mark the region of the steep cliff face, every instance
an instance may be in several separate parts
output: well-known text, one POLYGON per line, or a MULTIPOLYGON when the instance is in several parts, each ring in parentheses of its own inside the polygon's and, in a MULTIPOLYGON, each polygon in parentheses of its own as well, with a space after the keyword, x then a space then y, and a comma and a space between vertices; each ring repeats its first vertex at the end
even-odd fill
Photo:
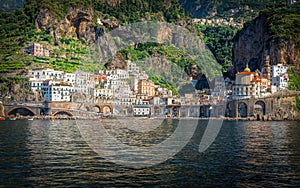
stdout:
POLYGON ((37 14, 35 17, 35 26, 37 30, 44 30, 53 35, 55 40, 64 37, 68 38, 75 37, 85 40, 87 44, 91 44, 97 40, 99 35, 99 28, 104 28, 111 30, 117 27, 121 24, 128 24, 143 21, 156 20, 161 21, 176 22, 180 25, 186 25, 186 16, 183 9, 180 6, 176 0, 152 1, 148 0, 142 1, 106 0, 96 1, 79 4, 75 4, 71 1, 68 3, 65 2, 61 3, 59 1, 55 0, 51 3, 44 0, 40 0, 44 2, 35 7, 38 9, 37 14))
MULTIPOLYGON (((285 65, 290 65, 294 66, 299 69, 300 67, 300 47, 298 43, 300 35, 294 35, 291 37, 287 37, 287 34, 283 34, 281 37, 272 33, 271 28, 273 23, 270 22, 270 15, 263 13, 261 15, 247 25, 236 35, 234 39, 233 50, 233 63, 235 68, 235 72, 243 70, 246 66, 247 62, 252 70, 261 69, 264 64, 264 55, 270 55, 270 65, 281 63, 285 65)), ((293 28, 299 28, 295 21, 293 28)), ((278 25, 275 25, 275 27, 279 28, 283 26, 278 25)))
POLYGON ((70 38, 72 37, 76 37, 80 39, 84 39, 88 45, 92 43, 96 40, 96 33, 97 29, 94 18, 95 13, 93 8, 89 7, 85 7, 81 6, 73 7, 69 6, 66 14, 64 18, 60 19, 51 9, 41 8, 35 20, 35 26, 37 30, 45 30, 53 36, 54 40, 58 40, 62 37, 70 38))

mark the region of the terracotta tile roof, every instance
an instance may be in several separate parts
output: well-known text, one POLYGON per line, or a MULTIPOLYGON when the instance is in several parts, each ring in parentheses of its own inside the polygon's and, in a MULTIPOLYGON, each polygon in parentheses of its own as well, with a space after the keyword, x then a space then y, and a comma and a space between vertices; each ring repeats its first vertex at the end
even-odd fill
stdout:
POLYGON ((263 76, 255 76, 252 80, 251 82, 262 82, 263 79, 268 79, 263 76))
POLYGON ((106 76, 102 75, 100 76, 94 76, 98 79, 106 79, 106 76))
POLYGON ((254 78, 254 80, 253 78, 251 82, 261 82, 261 79, 258 78, 254 78))
POLYGON ((48 82, 52 80, 51 79, 48 79, 44 80, 44 82, 48 82))
POLYGON ((236 74, 241 74, 246 75, 255 74, 255 72, 251 72, 243 71, 244 72, 239 72, 236 74))
POLYGON ((261 79, 268 79, 266 77, 262 76, 256 76, 256 78, 261 79))

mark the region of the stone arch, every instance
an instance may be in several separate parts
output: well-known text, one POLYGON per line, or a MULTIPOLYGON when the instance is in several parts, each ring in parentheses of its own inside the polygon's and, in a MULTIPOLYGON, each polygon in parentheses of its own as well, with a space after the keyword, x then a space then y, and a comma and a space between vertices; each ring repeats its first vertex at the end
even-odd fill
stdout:
POLYGON ((99 105, 95 105, 94 107, 93 105, 93 111, 99 113, 101 112, 101 107, 99 105))
POLYGON ((66 115, 71 117, 74 115, 69 111, 64 110, 60 110, 55 112, 54 111, 53 116, 62 115, 66 115))
POLYGON ((74 102, 85 103, 87 100, 87 95, 85 93, 81 92, 75 92, 77 93, 73 93, 71 96, 71 101, 74 102))
POLYGON ((266 105, 264 101, 260 100, 258 101, 256 101, 254 106, 256 114, 257 113, 261 113, 263 115, 267 114, 266 113, 266 105))
POLYGON ((112 114, 113 112, 113 110, 111 106, 109 105, 106 105, 102 106, 101 112, 102 110, 103 114, 112 114))
POLYGON ((235 109, 234 111, 235 107, 235 104, 232 102, 227 102, 225 112, 225 117, 234 117, 234 115, 235 109))
POLYGON ((19 114, 23 116, 35 116, 36 114, 31 108, 24 106, 16 106, 12 108, 7 111, 6 116, 19 114))
POLYGON ((238 105, 238 116, 243 118, 248 117, 248 105, 244 102, 239 102, 238 105))

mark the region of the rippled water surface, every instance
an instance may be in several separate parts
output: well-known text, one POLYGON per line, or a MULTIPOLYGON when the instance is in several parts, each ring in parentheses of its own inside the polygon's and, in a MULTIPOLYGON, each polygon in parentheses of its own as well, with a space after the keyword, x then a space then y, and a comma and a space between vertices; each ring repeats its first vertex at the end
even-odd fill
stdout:
MULTIPOLYGON (((198 187, 202 186, 227 187, 285 187, 289 186, 300 187, 300 122, 293 121, 279 122, 245 122, 225 121, 215 141, 205 152, 199 153, 198 148, 207 123, 206 121, 199 121, 196 131, 185 147, 174 156, 160 164, 148 167, 136 169, 113 163, 93 150, 83 137, 75 121, 60 121, 53 124, 48 121, 4 121, 0 122, 0 187, 46 187, 50 186, 69 187, 120 187, 124 186, 131 187, 139 186, 148 187, 158 186, 173 187, 198 187)), ((131 130, 121 125, 116 126, 108 121, 112 120, 105 120, 107 132, 121 142, 133 146, 150 147, 165 140, 172 135, 178 125, 177 121, 164 121, 161 125, 153 127, 146 131, 131 130)), ((78 124, 85 124, 78 120, 78 124)), ((100 123, 95 120, 95 124, 100 123)))

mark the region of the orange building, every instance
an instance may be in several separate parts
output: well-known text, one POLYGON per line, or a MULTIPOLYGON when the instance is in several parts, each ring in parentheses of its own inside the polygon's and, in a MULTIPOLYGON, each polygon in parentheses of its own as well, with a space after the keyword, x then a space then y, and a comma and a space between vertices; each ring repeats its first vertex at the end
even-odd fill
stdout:
POLYGON ((151 97, 154 96, 155 96, 155 85, 152 81, 148 80, 144 80, 146 79, 142 80, 139 80, 138 83, 138 94, 142 95, 146 95, 151 97))

